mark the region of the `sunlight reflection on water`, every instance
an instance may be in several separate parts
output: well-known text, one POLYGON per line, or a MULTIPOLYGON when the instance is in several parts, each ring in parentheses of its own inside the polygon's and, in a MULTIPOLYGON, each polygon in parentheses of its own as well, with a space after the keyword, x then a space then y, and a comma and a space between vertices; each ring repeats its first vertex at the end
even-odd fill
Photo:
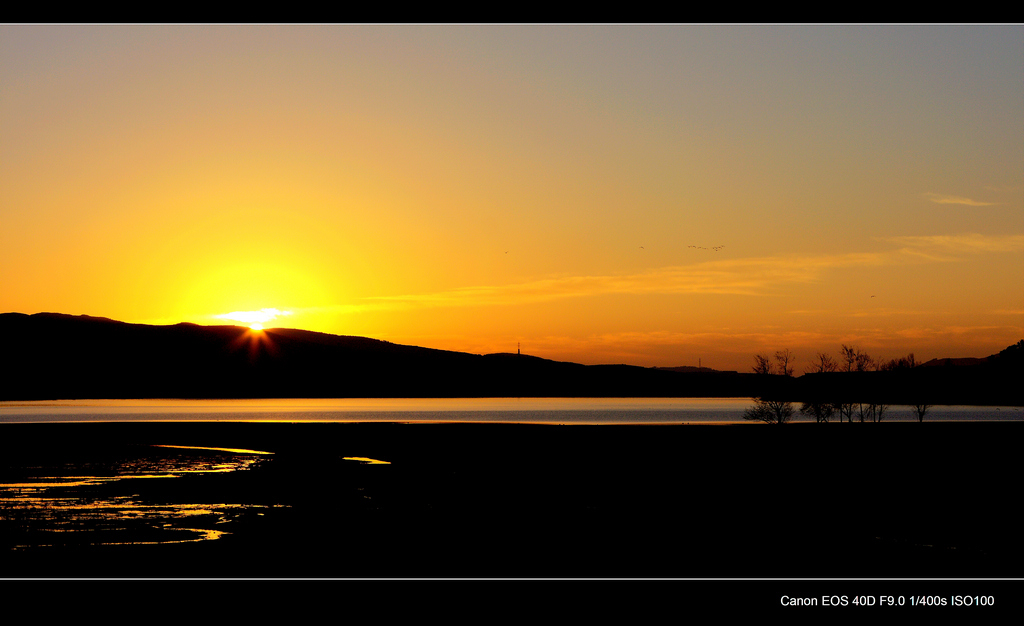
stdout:
POLYGON ((4 528, 7 548, 16 550, 60 546, 165 544, 215 540, 227 532, 213 527, 224 524, 241 514, 269 507, 251 504, 150 501, 137 493, 138 479, 176 479, 189 475, 245 471, 253 468, 267 452, 216 449, 163 445, 150 448, 185 449, 188 453, 163 452, 156 456, 149 450, 141 457, 94 464, 91 468, 98 474, 85 476, 79 474, 82 466, 73 464, 22 468, 20 476, 5 477, 14 480, 0 480, 0 528, 4 528))

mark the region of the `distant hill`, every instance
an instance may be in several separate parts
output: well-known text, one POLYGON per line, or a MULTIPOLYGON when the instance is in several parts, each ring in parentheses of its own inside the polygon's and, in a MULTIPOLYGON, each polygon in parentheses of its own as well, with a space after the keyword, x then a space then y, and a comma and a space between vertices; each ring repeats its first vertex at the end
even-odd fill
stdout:
POLYGON ((663 367, 657 366, 651 369, 679 372, 682 373, 723 373, 734 374, 739 372, 733 370, 729 370, 723 371, 705 367, 685 366, 663 367))
POLYGON ((369 338, 278 328, 257 332, 240 326, 203 326, 187 323, 162 326, 126 323, 105 318, 51 313, 34 314, 0 313, 0 400, 104 398, 391 397, 750 397, 770 395, 795 401, 816 397, 880 395, 896 404, 924 399, 931 404, 1021 404, 1019 386, 1024 341, 974 365, 958 365, 952 358, 946 367, 918 367, 908 371, 809 374, 796 378, 716 371, 704 367, 649 368, 626 365, 584 365, 510 353, 480 355, 396 344, 369 338))
POLYGON ((240 326, 203 326, 187 323, 164 326, 131 324, 104 318, 50 313, 33 314, 0 313, 0 336, 3 340, 0 380, 0 399, 291 397, 429 397, 608 396, 747 396, 762 392, 765 382, 747 374, 726 383, 719 376, 691 375, 627 365, 588 366, 510 353, 479 355, 396 344, 375 339, 278 328, 255 332, 240 326))
POLYGON ((953 366, 972 366, 984 363, 988 360, 988 357, 976 358, 966 357, 964 358, 938 358, 927 361, 918 365, 922 367, 953 366))
POLYGON ((1024 379, 1024 339, 996 354, 981 358, 951 358, 933 359, 912 368, 898 368, 890 371, 842 372, 805 374, 801 379, 801 397, 818 399, 841 398, 857 402, 878 402, 886 404, 959 404, 1024 406, 1024 387, 1019 382, 1024 379))
POLYGON ((933 367, 940 366, 947 367, 954 366, 958 367, 990 364, 1000 367, 1020 367, 1024 362, 1024 339, 1015 344, 1010 346, 996 354, 979 358, 936 358, 920 364, 921 367, 933 367))

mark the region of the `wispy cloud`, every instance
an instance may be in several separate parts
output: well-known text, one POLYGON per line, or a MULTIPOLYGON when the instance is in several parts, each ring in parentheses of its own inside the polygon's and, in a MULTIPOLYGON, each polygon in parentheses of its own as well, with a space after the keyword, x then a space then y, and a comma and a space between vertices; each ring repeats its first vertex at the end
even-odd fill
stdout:
POLYGON ((929 192, 929 193, 922 194, 932 202, 942 204, 957 204, 971 206, 992 206, 997 203, 985 202, 979 201, 964 197, 929 192))
POLYGON ((1024 186, 1020 185, 1009 185, 1007 186, 985 186, 984 188, 991 191, 1002 192, 1018 192, 1024 190, 1024 186))
POLYGON ((612 294, 705 294, 759 296, 774 294, 787 285, 818 282, 825 279, 830 270, 838 268, 893 266, 918 263, 951 262, 970 254, 1024 251, 1024 235, 987 236, 978 234, 892 237, 878 239, 898 246, 894 249, 875 252, 822 255, 790 255, 718 260, 679 266, 668 266, 637 273, 613 275, 557 276, 524 282, 502 285, 478 285, 427 293, 369 297, 353 303, 315 309, 322 312, 349 313, 434 307, 511 305, 612 294))
MULTIPOLYGON (((986 337, 992 335, 999 336, 1006 333, 1008 328, 1004 326, 987 325, 969 326, 963 326, 947 325, 949 326, 904 328, 894 331, 895 335, 905 339, 927 339, 932 340, 952 337, 969 336, 986 337)), ((995 339, 993 343, 997 345, 1007 340, 1003 339, 995 339)))
POLYGON ((389 308, 409 306, 496 305, 546 301, 557 299, 613 294, 687 294, 762 295, 783 284, 812 282, 818 280, 825 268, 858 265, 881 265, 886 262, 881 254, 852 254, 830 256, 795 256, 724 260, 683 266, 669 266, 632 274, 552 277, 528 282, 498 286, 475 286, 425 294, 410 294, 367 299, 368 306, 391 304, 389 308))
POLYGON ((973 233, 971 234, 923 236, 908 236, 880 238, 880 240, 902 246, 900 253, 927 257, 937 260, 948 260, 951 255, 1002 252, 1024 251, 1024 234, 989 236, 973 233))
POLYGON ((932 310, 917 310, 903 309, 881 308, 883 309, 871 310, 859 309, 846 312, 831 313, 834 315, 843 315, 851 317, 891 318, 889 317, 909 316, 934 315, 938 313, 943 313, 932 310))
POLYGON ((787 311, 792 316, 826 316, 854 318, 894 318, 904 316, 929 316, 944 311, 926 310, 911 308, 858 308, 847 310, 838 310, 827 308, 804 308, 787 311))

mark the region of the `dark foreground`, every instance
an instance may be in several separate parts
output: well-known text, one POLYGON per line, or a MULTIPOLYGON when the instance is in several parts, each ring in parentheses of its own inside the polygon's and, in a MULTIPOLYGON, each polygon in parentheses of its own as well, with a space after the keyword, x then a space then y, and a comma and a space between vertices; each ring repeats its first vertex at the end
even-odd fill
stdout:
MULTIPOLYGON (((82 531, 60 546, 11 549, 31 542, 38 532, 11 510, 0 509, 0 577, 426 577, 983 578, 1024 576, 1024 546, 1019 529, 1021 423, 926 423, 661 426, 564 426, 485 424, 95 423, 91 424, 0 424, 0 483, 59 462, 87 471, 113 458, 144 455, 152 443, 274 451, 272 458, 248 471, 131 481, 137 501, 263 505, 215 526, 228 534, 214 541, 155 545, 84 545, 82 531), (389 460, 390 466, 343 461, 342 456, 389 460)), ((134 528, 116 542, 148 541, 153 535, 129 537, 134 528)))

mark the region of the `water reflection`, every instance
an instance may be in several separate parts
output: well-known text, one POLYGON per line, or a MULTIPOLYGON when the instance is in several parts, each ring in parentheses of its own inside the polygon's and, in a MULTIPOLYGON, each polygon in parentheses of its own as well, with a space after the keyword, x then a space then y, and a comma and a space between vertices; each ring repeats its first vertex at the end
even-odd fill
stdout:
MULTIPOLYGON (((307 398, 270 399, 199 400, 167 399, 117 400, 0 401, 0 423, 61 422, 208 421, 365 422, 499 422, 565 424, 669 423, 673 424, 724 423, 744 423, 743 414, 752 404, 751 398, 341 398, 337 399, 307 398)), ((925 421, 1024 421, 1022 407, 934 406, 925 421)), ((911 407, 894 405, 887 414, 886 421, 918 421, 911 407)), ((814 421, 808 417, 798 414, 793 421, 814 421)))
POLYGON ((266 505, 219 502, 194 502, 215 495, 193 489, 165 489, 176 481, 187 481, 189 476, 247 471, 253 469, 271 453, 244 449, 168 445, 163 444, 135 450, 136 454, 81 463, 45 463, 16 469, 21 475, 0 476, 0 527, 4 548, 16 550, 52 546, 167 544, 214 540, 226 535, 225 525, 244 516, 261 515, 266 505), (83 469, 92 473, 82 476, 83 469), (164 479, 157 481, 139 479, 164 479))

